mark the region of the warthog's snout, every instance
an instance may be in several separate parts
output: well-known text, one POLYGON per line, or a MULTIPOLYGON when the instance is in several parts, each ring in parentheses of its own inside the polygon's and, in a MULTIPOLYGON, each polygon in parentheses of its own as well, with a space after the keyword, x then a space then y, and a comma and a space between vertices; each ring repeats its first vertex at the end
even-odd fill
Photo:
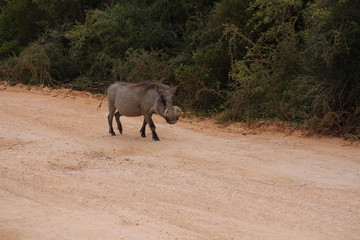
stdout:
POLYGON ((171 124, 175 124, 179 118, 179 117, 181 113, 182 112, 180 108, 176 106, 174 106, 173 109, 169 110, 170 109, 165 109, 164 115, 167 122, 167 123, 171 124))
POLYGON ((176 120, 171 120, 173 121, 169 120, 165 120, 168 121, 166 122, 170 124, 174 124, 178 121, 176 120))
POLYGON ((175 124, 177 122, 178 118, 178 116, 174 115, 176 116, 170 117, 166 116, 165 119, 167 123, 171 124, 175 124))

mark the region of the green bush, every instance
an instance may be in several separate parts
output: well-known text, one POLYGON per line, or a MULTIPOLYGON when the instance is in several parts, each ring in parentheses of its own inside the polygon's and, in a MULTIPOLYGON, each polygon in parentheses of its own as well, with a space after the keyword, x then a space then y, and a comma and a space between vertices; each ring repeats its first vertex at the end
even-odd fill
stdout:
POLYGON ((11 69, 9 71, 11 77, 14 81, 26 84, 41 85, 53 85, 53 80, 50 74, 50 59, 45 50, 40 44, 32 44, 20 54, 16 61, 16 65, 11 69))
POLYGON ((12 0, 6 2, 8 3, 1 8, 0 23, 0 43, 7 42, 11 42, 16 41, 19 45, 24 46, 31 41, 36 40, 37 36, 44 29, 40 26, 39 22, 43 18, 44 14, 39 7, 30 0, 12 0))
POLYGON ((360 8, 355 0, 316 0, 312 1, 290 0, 203 0, 194 2, 189 0, 169 1, 135 1, 127 0, 111 1, 93 0, 89 1, 59 0, 42 1, 38 0, 13 0, 0 3, 0 77, 14 82, 67 87, 96 92, 103 92, 107 85, 115 81, 158 81, 173 85, 179 85, 177 105, 203 113, 219 113, 223 121, 253 121, 268 119, 287 121, 302 125, 312 131, 324 134, 359 136, 360 88, 360 8))
POLYGON ((303 106, 303 110, 307 115, 306 126, 315 131, 328 134, 342 135, 348 133, 360 136, 359 127, 360 97, 360 71, 359 67, 360 59, 360 46, 359 41, 354 41, 360 37, 359 17, 360 11, 359 7, 354 7, 354 1, 329 1, 319 0, 309 5, 304 13, 305 25, 306 27, 302 33, 304 41, 304 49, 301 54, 303 71, 300 76, 304 81, 301 83, 309 88, 306 93, 306 101, 303 106))
POLYGON ((359 43, 352 40, 359 37, 359 26, 358 21, 359 9, 354 9, 351 1, 333 1, 319 0, 304 6, 301 1, 270 1, 258 0, 252 3, 249 9, 253 14, 247 24, 254 27, 252 33, 247 36, 235 26, 228 26, 225 33, 230 35, 229 44, 233 53, 242 40, 248 44, 246 57, 234 60, 230 76, 233 81, 234 90, 229 94, 226 111, 222 116, 229 119, 251 121, 259 119, 276 119, 303 123, 308 129, 325 134, 343 135, 347 133, 359 135, 360 79, 359 74, 359 43))
POLYGON ((6 61, 1 64, 5 79, 12 82, 18 82, 28 84, 54 86, 65 84, 69 82, 69 78, 74 71, 72 68, 72 64, 66 56, 66 53, 63 52, 63 48, 61 44, 54 42, 43 42, 39 41, 31 44, 26 49, 21 52, 19 56, 14 56, 10 61, 6 61))
POLYGON ((21 52, 22 48, 21 47, 17 41, 6 41, 8 42, 3 42, 1 46, 0 47, 0 59, 5 59, 12 56, 17 55, 21 52))
POLYGON ((222 90, 220 74, 217 72, 222 64, 226 64, 226 61, 221 62, 222 59, 220 51, 222 50, 221 45, 216 45, 206 49, 204 49, 193 52, 191 59, 187 63, 183 63, 178 66, 175 71, 175 78, 178 85, 179 83, 179 91, 178 93, 182 103, 185 107, 195 109, 204 113, 207 112, 217 112, 225 99, 225 92, 222 90))
POLYGON ((153 51, 149 52, 143 49, 129 49, 126 53, 126 57, 122 59, 116 59, 113 65, 112 72, 112 77, 113 81, 125 81, 133 82, 150 81, 165 82, 170 80, 173 69, 173 65, 168 55, 160 51, 153 51))

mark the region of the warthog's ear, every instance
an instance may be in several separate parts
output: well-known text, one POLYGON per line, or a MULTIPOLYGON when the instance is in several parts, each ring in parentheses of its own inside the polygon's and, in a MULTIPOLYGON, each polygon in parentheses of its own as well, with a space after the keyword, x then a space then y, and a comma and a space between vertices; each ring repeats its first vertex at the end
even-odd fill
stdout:
POLYGON ((170 90, 172 94, 175 94, 176 90, 177 90, 178 86, 174 86, 176 87, 172 87, 170 90))
POLYGON ((159 86, 155 85, 155 90, 161 95, 165 94, 164 93, 164 89, 160 88, 159 86))
POLYGON ((154 85, 154 87, 155 91, 159 92, 159 87, 156 85, 154 85))

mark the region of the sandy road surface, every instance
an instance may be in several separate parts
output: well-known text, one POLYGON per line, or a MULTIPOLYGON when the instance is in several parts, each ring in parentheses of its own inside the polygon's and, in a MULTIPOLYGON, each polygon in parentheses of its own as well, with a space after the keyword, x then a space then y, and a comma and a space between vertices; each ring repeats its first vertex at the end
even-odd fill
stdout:
POLYGON ((145 140, 139 136, 142 118, 122 118, 125 134, 112 137, 107 133, 106 104, 98 113, 96 109, 99 101, 85 93, 81 95, 62 90, 33 89, 29 91, 24 88, 1 86, 0 91, 0 240, 95 239, 109 240, 126 239, 193 239, 200 240, 216 239, 220 240, 237 239, 292 239, 322 239, 347 240, 360 239, 360 148, 338 139, 301 137, 298 133, 288 136, 284 133, 243 134, 246 130, 219 127, 209 123, 186 119, 174 125, 167 125, 163 119, 155 118, 160 142, 152 142, 150 132, 145 140))

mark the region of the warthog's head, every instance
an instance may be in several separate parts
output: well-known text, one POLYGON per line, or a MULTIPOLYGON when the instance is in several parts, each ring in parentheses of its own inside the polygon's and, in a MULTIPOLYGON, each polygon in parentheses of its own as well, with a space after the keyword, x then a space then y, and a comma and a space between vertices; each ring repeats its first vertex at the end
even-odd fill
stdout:
POLYGON ((163 100, 164 106, 164 112, 163 114, 165 119, 169 124, 173 124, 177 122, 181 113, 181 109, 179 107, 175 106, 173 106, 173 102, 175 91, 176 93, 177 86, 169 89, 159 89, 159 93, 160 93, 163 100))

